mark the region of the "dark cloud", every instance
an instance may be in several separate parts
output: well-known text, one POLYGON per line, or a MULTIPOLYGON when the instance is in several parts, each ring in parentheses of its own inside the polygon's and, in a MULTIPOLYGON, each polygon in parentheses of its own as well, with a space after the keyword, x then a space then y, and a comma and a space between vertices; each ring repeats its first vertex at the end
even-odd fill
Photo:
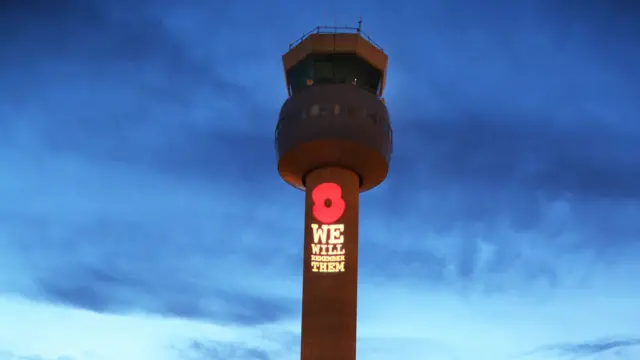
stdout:
MULTIPOLYGON (((596 203, 606 206, 607 202, 616 206, 617 201, 638 201, 640 197, 640 165, 640 152, 636 138, 640 137, 640 131, 623 131, 603 125, 583 124, 574 129, 573 125, 562 126, 547 122, 528 121, 525 116, 517 116, 515 121, 492 120, 488 114, 471 118, 451 119, 435 122, 424 121, 405 124, 395 131, 406 140, 398 145, 389 182, 389 191, 396 199, 391 206, 400 214, 414 213, 422 206, 413 202, 413 194, 420 190, 436 194, 434 203, 430 205, 431 209, 421 209, 434 227, 438 227, 441 221, 450 224, 450 219, 455 218, 459 221, 487 221, 506 216, 515 227, 525 230, 539 225, 549 203, 556 201, 567 201, 587 211, 586 205, 596 203), (445 204, 437 201, 438 197, 444 197, 445 204)), ((639 230, 633 221, 618 227, 618 231, 637 234, 639 230)))
MULTIPOLYGON (((143 2, 125 6, 121 3, 79 2, 68 0, 53 8, 46 2, 33 1, 11 7, 3 16, 10 20, 4 23, 12 35, 0 47, 0 61, 4 66, 7 76, 0 86, 0 91, 9 95, 4 100, 14 108, 34 108, 47 117, 12 110, 0 116, 0 127, 4 127, 5 143, 12 142, 13 127, 26 128, 35 143, 53 152, 70 153, 101 162, 127 163, 165 173, 216 179, 222 177, 244 179, 253 186, 265 173, 276 179, 275 156, 263 150, 273 148, 271 137, 221 130, 220 125, 226 123, 230 129, 247 120, 238 118, 238 110, 244 110, 242 116, 249 119, 277 119, 277 106, 268 111, 255 104, 254 96, 260 95, 224 75, 225 66, 215 59, 217 50, 198 52, 153 15, 143 2), (20 125, 1 121, 11 115, 24 116, 27 121, 20 125), (236 110, 231 113, 215 106, 221 102, 230 103, 236 110), (42 87, 43 78, 50 86, 42 87)), ((258 126, 271 136, 273 126, 267 121, 258 126)))
POLYGON ((406 143, 398 143, 397 171, 405 174, 407 180, 424 187, 455 182, 461 187, 481 188, 494 187, 498 188, 515 187, 530 193, 539 193, 556 199, 568 193, 578 197, 635 199, 640 198, 640 172, 635 164, 640 164, 640 148, 636 140, 640 135, 640 127, 630 132, 606 124, 576 121, 568 123, 562 121, 534 120, 527 114, 488 114, 461 114, 454 118, 418 121, 398 127, 406 143), (418 158, 415 153, 423 155, 418 158))
POLYGON ((156 124, 169 119, 178 123, 176 111, 190 105, 195 92, 220 99, 229 98, 246 98, 248 94, 243 86, 225 80, 214 59, 198 53, 191 48, 147 9, 142 1, 134 5, 124 2, 74 1, 68 0, 54 6, 44 1, 28 1, 3 13, 5 28, 0 59, 8 75, 2 85, 14 105, 36 106, 49 112, 49 121, 32 124, 50 141, 68 143, 71 137, 76 143, 75 150, 83 148, 82 138, 90 137, 99 143, 106 138, 115 143, 123 141, 138 124, 156 124), (40 86, 43 78, 52 88, 61 87, 61 92, 53 93, 40 86), (172 114, 162 114, 161 110, 172 111, 172 114))
POLYGON ((200 320, 226 324, 236 324, 250 326, 272 323, 294 316, 298 310, 298 306, 286 299, 282 299, 264 294, 258 295, 231 289, 221 289, 214 284, 210 286, 196 286, 187 280, 158 278, 151 282, 140 279, 128 279, 121 275, 91 266, 71 266, 67 270, 58 271, 40 279, 38 283, 40 294, 35 298, 43 298, 51 302, 104 313, 121 313, 133 308, 151 313, 168 316, 200 320))
POLYGON ((161 312, 167 315, 196 319, 202 319, 224 324, 234 324, 244 326, 252 326, 273 323, 290 318, 296 315, 299 309, 290 301, 264 295, 257 295, 217 289, 206 295, 198 296, 193 292, 171 298, 164 296, 161 312), (211 303, 219 303, 224 305, 215 309, 211 308, 211 303))
POLYGON ((615 349, 627 347, 640 345, 640 339, 632 339, 630 340, 614 340, 604 341, 589 343, 570 345, 566 346, 562 351, 568 354, 585 356, 590 355, 601 353, 615 349))
POLYGON ((272 360, 267 351, 244 343, 233 343, 210 341, 206 341, 194 340, 187 348, 178 350, 181 358, 191 360, 272 360))
MULTIPOLYGON (((60 303, 69 306, 100 312, 108 311, 113 305, 109 299, 113 296, 109 291, 114 291, 113 287, 109 288, 113 281, 109 281, 103 282, 99 272, 91 271, 88 269, 78 269, 82 277, 90 279, 93 277, 97 281, 86 281, 75 283, 70 283, 59 278, 41 282, 40 287, 47 300, 56 303, 60 303)), ((63 274, 55 274, 60 277, 63 274)))
POLYGON ((603 339, 584 343, 562 344, 545 347, 541 350, 539 352, 550 354, 552 353, 564 356, 571 356, 576 359, 589 358, 594 355, 609 355, 613 358, 628 359, 626 350, 631 350, 640 347, 640 339, 634 338, 626 338, 624 339, 603 339))
POLYGON ((60 138, 52 139, 52 148, 69 151, 83 141, 83 155, 102 161, 111 161, 130 164, 156 172, 186 178, 195 178, 206 181, 220 180, 223 175, 227 179, 237 179, 235 184, 245 187, 250 194, 262 192, 280 181, 277 171, 275 154, 263 150, 273 148, 273 140, 268 137, 230 131, 226 132, 209 129, 178 129, 165 137, 153 139, 154 144, 145 147, 135 143, 140 140, 128 137, 119 142, 112 138, 95 141, 85 138, 66 139, 60 138))

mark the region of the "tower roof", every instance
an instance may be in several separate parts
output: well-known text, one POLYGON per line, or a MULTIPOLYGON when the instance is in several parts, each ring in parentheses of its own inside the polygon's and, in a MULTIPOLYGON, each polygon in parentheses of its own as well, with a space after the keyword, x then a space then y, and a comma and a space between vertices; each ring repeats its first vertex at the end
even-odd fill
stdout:
MULTIPOLYGON (((319 26, 305 34, 300 38, 289 45, 289 51, 283 55, 283 62, 285 73, 295 65, 306 57, 311 54, 354 54, 365 60, 372 66, 377 69, 382 73, 381 84, 378 92, 378 96, 382 96, 385 84, 388 58, 383 49, 368 36, 361 31, 360 27, 355 28, 351 27, 333 27, 319 26)), ((287 88, 291 96, 289 79, 287 79, 287 88)))

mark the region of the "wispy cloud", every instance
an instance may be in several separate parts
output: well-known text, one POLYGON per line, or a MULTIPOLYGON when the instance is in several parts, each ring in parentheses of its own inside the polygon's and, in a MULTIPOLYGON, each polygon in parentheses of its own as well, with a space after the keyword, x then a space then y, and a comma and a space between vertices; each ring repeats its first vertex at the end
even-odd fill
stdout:
POLYGON ((619 339, 612 338, 608 339, 603 339, 587 342, 567 344, 560 344, 543 347, 542 349, 532 352, 531 355, 536 356, 559 356, 563 358, 580 359, 631 359, 637 357, 640 353, 640 340, 633 338, 621 338, 619 339))

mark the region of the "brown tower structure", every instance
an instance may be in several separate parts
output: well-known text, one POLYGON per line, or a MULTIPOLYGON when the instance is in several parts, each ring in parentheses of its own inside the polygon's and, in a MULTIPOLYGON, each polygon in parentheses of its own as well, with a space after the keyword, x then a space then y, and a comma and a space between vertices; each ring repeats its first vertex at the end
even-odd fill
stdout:
POLYGON ((386 74, 387 54, 358 28, 318 27, 291 45, 283 60, 289 97, 282 107, 275 133, 275 140, 279 173, 287 183, 306 192, 305 209, 301 350, 301 360, 356 360, 356 336, 359 194, 375 187, 385 179, 392 150, 392 134, 387 109, 382 98, 386 74))

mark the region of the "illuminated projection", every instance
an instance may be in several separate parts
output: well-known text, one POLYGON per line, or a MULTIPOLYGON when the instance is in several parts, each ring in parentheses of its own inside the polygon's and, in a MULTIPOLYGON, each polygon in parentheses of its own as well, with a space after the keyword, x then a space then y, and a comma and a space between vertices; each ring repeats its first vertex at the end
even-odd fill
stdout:
POLYGON ((311 195, 313 203, 312 213, 314 217, 320 224, 315 223, 310 225, 313 233, 313 242, 311 245, 311 266, 313 272, 345 272, 345 249, 343 248, 344 240, 344 224, 338 224, 334 223, 344 214, 346 206, 344 199, 342 197, 342 189, 338 184, 332 183, 323 183, 314 188, 311 195))

